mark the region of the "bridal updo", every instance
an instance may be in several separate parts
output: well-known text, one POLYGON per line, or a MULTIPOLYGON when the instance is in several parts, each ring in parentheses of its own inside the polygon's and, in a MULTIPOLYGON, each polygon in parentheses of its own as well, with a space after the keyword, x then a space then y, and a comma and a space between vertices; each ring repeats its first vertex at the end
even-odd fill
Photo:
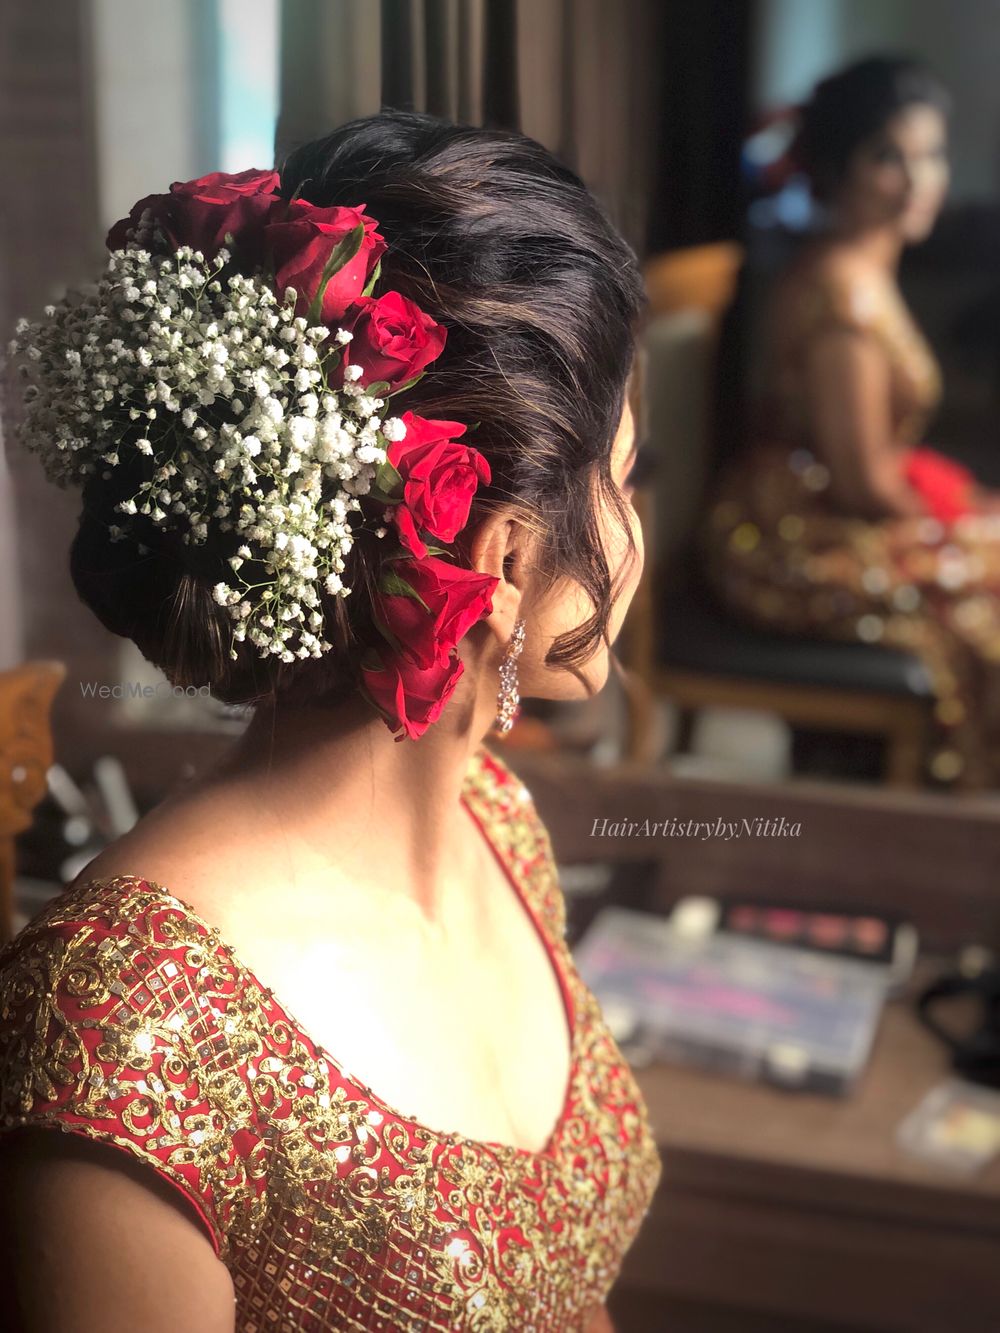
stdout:
MULTIPOLYGON (((610 459, 633 359, 636 324, 645 297, 637 259, 581 180, 536 141, 516 133, 454 125, 417 112, 383 111, 294 149, 280 166, 281 196, 298 196, 319 207, 363 205, 387 243, 379 289, 400 291, 448 331, 444 352, 419 383, 393 403, 424 416, 478 424, 469 441, 488 459, 493 480, 477 490, 463 539, 491 509, 512 505, 538 540, 537 591, 543 592, 565 578, 579 584, 593 601, 593 615, 553 644, 546 664, 576 672, 605 640, 615 596, 598 518, 606 506, 631 536, 623 499, 611 476, 610 459)), ((324 596, 325 637, 333 647, 320 658, 284 663, 243 641, 230 659, 231 619, 212 598, 228 549, 213 540, 195 547, 137 515, 131 541, 110 540, 116 505, 135 490, 126 466, 88 479, 70 566, 77 591, 108 629, 127 638, 177 686, 209 686, 214 696, 228 703, 339 701, 356 687, 361 653, 375 635, 370 614, 384 543, 361 531, 347 559, 343 580, 353 588, 350 598, 324 596)))
POLYGON ((872 56, 856 62, 820 81, 801 110, 800 126, 792 151, 795 161, 807 174, 815 197, 828 203, 847 175, 854 152, 884 128, 895 115, 913 105, 931 106, 947 117, 950 111, 950 97, 938 77, 921 62, 902 56, 872 56))

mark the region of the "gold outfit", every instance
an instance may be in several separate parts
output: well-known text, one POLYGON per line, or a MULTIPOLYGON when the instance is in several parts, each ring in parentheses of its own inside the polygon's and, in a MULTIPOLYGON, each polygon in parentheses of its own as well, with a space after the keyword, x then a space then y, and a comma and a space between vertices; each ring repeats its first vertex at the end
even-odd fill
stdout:
POLYGON ((758 626, 809 638, 852 639, 904 650, 923 660, 936 699, 927 776, 942 784, 979 786, 1000 784, 1000 516, 971 513, 945 523, 934 517, 864 519, 845 511, 832 495, 830 471, 811 443, 805 394, 803 354, 811 340, 830 327, 851 329, 877 340, 889 365, 893 434, 901 453, 916 446, 941 393, 940 368, 895 287, 872 280, 814 277, 802 285, 775 335, 771 377, 776 421, 723 469, 697 540, 708 580, 730 611, 758 626))

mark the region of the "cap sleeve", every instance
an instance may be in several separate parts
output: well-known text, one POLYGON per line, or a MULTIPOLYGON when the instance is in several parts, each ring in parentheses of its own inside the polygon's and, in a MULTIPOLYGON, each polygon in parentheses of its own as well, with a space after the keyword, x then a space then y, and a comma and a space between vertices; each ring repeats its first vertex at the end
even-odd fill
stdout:
POLYGON ((564 939, 567 925, 565 902, 549 833, 524 782, 495 752, 482 745, 468 776, 468 788, 480 804, 482 815, 488 821, 491 840, 502 846, 515 863, 523 883, 529 887, 535 908, 550 934, 557 940, 564 939))
POLYGON ((58 897, 0 953, 0 1135, 25 1126, 57 1128, 117 1147, 174 1185, 193 1206, 221 1259, 228 1255, 228 1231, 236 1218, 251 1222, 264 1192, 256 1120, 246 1074, 254 1024, 238 1020, 239 996, 231 994, 226 959, 213 948, 212 938, 170 907, 172 898, 152 893, 122 893, 112 880, 58 897))

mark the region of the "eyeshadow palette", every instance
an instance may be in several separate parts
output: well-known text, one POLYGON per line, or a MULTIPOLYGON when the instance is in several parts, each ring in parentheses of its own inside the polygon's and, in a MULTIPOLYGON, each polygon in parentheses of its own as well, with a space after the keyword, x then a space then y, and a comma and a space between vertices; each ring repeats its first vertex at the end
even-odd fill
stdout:
POLYGON ((899 917, 841 904, 799 906, 777 905, 749 899, 690 898, 683 899, 674 907, 670 920, 688 936, 719 932, 746 939, 754 939, 776 945, 811 951, 821 956, 846 958, 873 964, 884 970, 886 982, 892 989, 901 985, 909 978, 918 953, 918 938, 915 926, 899 917))
POLYGON ((865 1066, 885 999, 885 972, 866 963, 721 931, 698 936, 687 935, 662 916, 612 908, 601 911, 573 952, 579 972, 597 998, 627 1058, 632 1045, 660 1059, 689 1063, 720 1072, 767 1081, 789 1088, 838 1095, 847 1094, 865 1066))

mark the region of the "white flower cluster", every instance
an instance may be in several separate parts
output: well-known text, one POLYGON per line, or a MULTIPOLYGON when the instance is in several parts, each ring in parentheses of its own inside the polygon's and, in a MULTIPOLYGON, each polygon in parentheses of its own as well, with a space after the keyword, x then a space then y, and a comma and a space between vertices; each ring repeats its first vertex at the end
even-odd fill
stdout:
POLYGON ((129 516, 140 514, 196 545, 229 533, 231 575, 214 587, 214 598, 234 619, 233 643, 249 640, 263 656, 275 653, 283 661, 320 656, 332 646, 322 636, 321 592, 345 597, 351 592, 341 579, 355 532, 348 518, 370 490, 388 441, 403 438, 403 422, 380 415, 387 403, 358 386, 360 367, 346 366, 343 388, 328 388, 328 375, 352 337, 295 315, 296 292, 288 287, 280 301, 262 279, 236 274, 221 278, 230 255, 224 249, 211 261, 186 246, 167 259, 132 247, 111 253, 102 280, 45 308, 43 321, 19 320, 9 351, 22 355, 25 412, 18 435, 40 457, 48 477, 63 486, 129 462, 143 479, 134 495, 120 504, 125 526, 111 526, 111 540, 127 539, 129 516))

